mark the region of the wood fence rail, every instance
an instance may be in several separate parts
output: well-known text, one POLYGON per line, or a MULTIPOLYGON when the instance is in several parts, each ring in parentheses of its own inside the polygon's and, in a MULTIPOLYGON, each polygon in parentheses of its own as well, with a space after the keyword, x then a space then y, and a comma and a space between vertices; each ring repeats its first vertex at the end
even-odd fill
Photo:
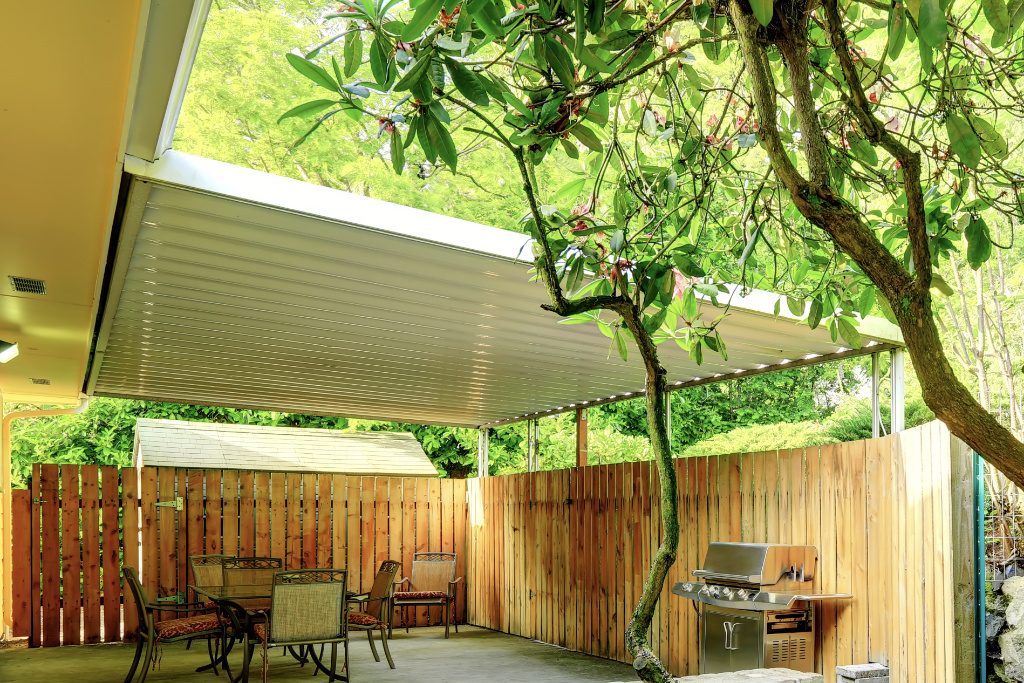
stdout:
MULTIPOLYGON (((671 672, 681 675, 698 672, 697 619, 691 603, 670 593, 673 583, 692 579, 688 572, 700 567, 709 541, 771 542, 815 545, 820 553, 815 589, 820 592, 851 592, 853 601, 824 603, 818 610, 817 670, 829 677, 837 664, 886 662, 895 681, 973 681, 973 580, 969 452, 937 422, 889 437, 813 448, 676 460, 681 531, 678 559, 672 569, 653 624, 651 642, 671 672)), ((469 622, 607 658, 630 662, 623 635, 661 536, 657 472, 650 463, 632 463, 473 480, 469 484, 469 622)))
MULTIPOLYGON (((377 565, 386 558, 399 560, 408 574, 414 551, 457 552, 457 574, 465 575, 466 481, 460 480, 146 467, 142 469, 68 465, 35 465, 30 491, 16 491, 14 499, 14 633, 29 637, 31 647, 118 641, 135 630, 134 607, 121 579, 122 566, 139 567, 147 593, 155 600, 195 600, 186 587, 192 580, 187 556, 217 553, 283 557, 287 568, 348 567, 351 586, 368 591, 377 565)), ((439 612, 420 608, 415 615, 417 626, 440 621, 439 612)), ((461 584, 455 619, 465 620, 465 582, 461 584)))

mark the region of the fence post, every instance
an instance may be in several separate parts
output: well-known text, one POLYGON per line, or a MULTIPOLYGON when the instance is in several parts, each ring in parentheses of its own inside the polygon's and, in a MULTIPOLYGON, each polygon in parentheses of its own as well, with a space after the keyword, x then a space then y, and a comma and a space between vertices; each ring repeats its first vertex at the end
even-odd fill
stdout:
POLYGON ((587 437, 588 433, 587 414, 585 408, 577 407, 576 410, 576 463, 577 467, 585 467, 588 463, 588 448, 587 437))
POLYGON ((955 683, 974 683, 979 661, 984 662, 984 550, 979 564, 977 549, 979 541, 984 549, 983 531, 979 539, 977 524, 977 482, 984 480, 977 475, 979 469, 971 450, 955 437, 950 436, 950 470, 952 574, 949 578, 952 584, 954 663, 953 672, 955 683), (978 584, 979 580, 981 593, 979 605, 978 584), (977 640, 980 628, 981 640, 977 640))
POLYGON ((894 349, 890 351, 891 363, 890 368, 891 390, 891 426, 890 433, 894 434, 905 430, 905 388, 904 353, 902 349, 894 349))

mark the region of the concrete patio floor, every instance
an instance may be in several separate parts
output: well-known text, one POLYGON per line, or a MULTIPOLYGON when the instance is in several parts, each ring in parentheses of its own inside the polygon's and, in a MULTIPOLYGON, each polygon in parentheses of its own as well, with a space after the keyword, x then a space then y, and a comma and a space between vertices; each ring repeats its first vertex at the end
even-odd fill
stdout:
MULTIPOLYGON (((635 680, 631 666, 567 651, 551 646, 467 625, 446 641, 441 627, 417 628, 408 634, 396 632, 391 649, 397 668, 390 670, 385 662, 375 663, 363 633, 355 633, 350 648, 352 681, 407 682, 411 681, 452 682, 512 681, 525 683, 614 682, 635 680)), ((21 683, 119 683, 126 674, 134 652, 134 646, 117 645, 0 650, 0 680, 21 683)), ((207 660, 205 644, 197 643, 187 652, 183 644, 165 646, 159 668, 150 673, 146 682, 163 683, 191 681, 226 682, 226 677, 193 671, 207 660)), ((312 677, 310 667, 302 668, 278 649, 270 652, 270 680, 276 683, 327 680, 324 676, 312 677)), ((259 652, 253 659, 254 670, 250 680, 259 681, 259 652)), ((236 656, 231 658, 232 666, 241 660, 236 656)))

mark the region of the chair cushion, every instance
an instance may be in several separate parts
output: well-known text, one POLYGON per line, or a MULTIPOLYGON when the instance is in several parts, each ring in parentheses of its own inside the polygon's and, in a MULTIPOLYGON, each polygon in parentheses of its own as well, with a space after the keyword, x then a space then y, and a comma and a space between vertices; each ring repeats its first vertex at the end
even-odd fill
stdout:
POLYGON ((394 597, 395 601, 432 599, 445 599, 449 596, 445 592, 439 591, 410 591, 406 592, 395 592, 394 597))
POLYGON ((158 637, 163 638, 171 638, 211 631, 219 631, 221 622, 217 614, 204 614, 188 617, 160 621, 155 624, 155 630, 158 637))
POLYGON ((365 612, 350 612, 348 615, 348 620, 350 624, 373 627, 378 627, 382 625, 381 621, 375 617, 365 612))
POLYGON ((267 642, 268 627, 266 623, 257 623, 253 625, 253 631, 257 639, 261 642, 267 642))

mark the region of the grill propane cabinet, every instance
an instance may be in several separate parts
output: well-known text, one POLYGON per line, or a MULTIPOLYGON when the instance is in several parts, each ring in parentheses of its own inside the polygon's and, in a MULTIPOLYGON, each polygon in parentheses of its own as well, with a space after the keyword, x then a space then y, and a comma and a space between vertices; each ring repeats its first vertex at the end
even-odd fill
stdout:
POLYGON ((815 624, 813 601, 850 599, 853 595, 842 593, 821 594, 813 592, 813 581, 817 567, 817 549, 812 546, 714 542, 709 545, 703 569, 693 571, 696 581, 677 583, 672 589, 675 594, 694 601, 699 613, 699 673, 719 673, 752 669, 782 667, 804 672, 813 672, 815 657, 815 624))

